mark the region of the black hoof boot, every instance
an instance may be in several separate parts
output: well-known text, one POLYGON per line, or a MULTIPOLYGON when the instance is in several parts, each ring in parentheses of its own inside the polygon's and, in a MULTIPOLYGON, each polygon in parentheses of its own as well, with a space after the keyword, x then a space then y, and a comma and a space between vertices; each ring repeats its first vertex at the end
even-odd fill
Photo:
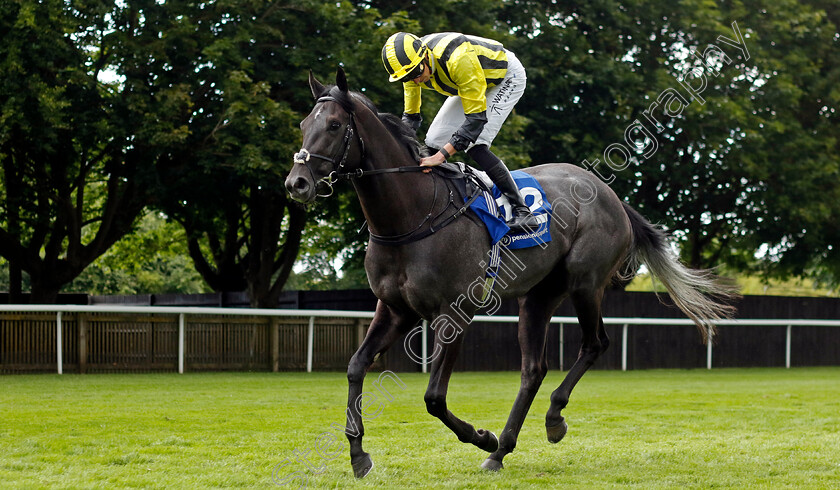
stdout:
POLYGON ((364 477, 370 472, 374 465, 370 456, 369 453, 363 453, 361 457, 351 460, 351 464, 353 469, 354 475, 358 480, 364 477))
POLYGON ((566 434, 568 430, 568 425, 564 419, 560 424, 553 426, 546 426, 547 438, 550 443, 556 443, 563 439, 566 434))
POLYGON ((493 432, 482 429, 478 429, 477 432, 479 436, 474 442, 477 447, 487 452, 492 453, 496 451, 499 446, 499 442, 497 436, 493 432))

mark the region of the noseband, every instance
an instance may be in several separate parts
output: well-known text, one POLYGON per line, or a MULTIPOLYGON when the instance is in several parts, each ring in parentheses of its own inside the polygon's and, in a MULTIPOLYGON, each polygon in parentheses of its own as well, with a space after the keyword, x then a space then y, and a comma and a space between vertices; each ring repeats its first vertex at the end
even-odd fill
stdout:
MULTIPOLYGON (((335 157, 330 157, 310 152, 303 148, 293 156, 294 164, 300 164, 305 166, 316 183, 316 197, 329 197, 334 193, 333 186, 341 177, 347 177, 355 174, 342 173, 342 169, 346 163, 353 137, 356 132, 355 113, 348 99, 349 95, 344 95, 337 87, 333 87, 328 94, 318 98, 316 104, 323 102, 332 101, 337 103, 349 114, 350 120, 344 135, 341 149, 337 152, 335 157), (316 181, 314 173, 308 163, 313 157, 332 163, 332 171, 326 176, 316 181), (324 184, 329 188, 328 194, 317 194, 317 186, 320 182, 324 184)), ((357 136, 360 145, 361 159, 365 158, 365 145, 361 137, 357 136)))

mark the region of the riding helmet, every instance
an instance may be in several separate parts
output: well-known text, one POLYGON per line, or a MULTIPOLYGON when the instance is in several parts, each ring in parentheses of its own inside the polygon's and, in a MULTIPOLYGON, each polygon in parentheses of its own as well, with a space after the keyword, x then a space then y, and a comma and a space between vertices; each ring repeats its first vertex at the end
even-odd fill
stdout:
POLYGON ((389 82, 405 82, 414 79, 422 73, 423 67, 422 62, 428 49, 421 39, 410 33, 400 32, 391 36, 386 42, 382 49, 382 57, 383 65, 390 75, 389 82))

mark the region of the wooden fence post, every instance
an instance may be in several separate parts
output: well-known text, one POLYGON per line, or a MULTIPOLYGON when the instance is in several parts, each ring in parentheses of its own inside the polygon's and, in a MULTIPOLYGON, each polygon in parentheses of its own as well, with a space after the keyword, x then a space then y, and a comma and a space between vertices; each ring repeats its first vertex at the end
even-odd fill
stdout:
POLYGON ((155 355, 154 334, 155 334, 154 330, 157 324, 154 320, 154 315, 151 315, 145 331, 145 342, 146 348, 144 353, 145 357, 144 363, 147 369, 152 369, 155 355))
POLYGON ((269 336, 271 348, 270 347, 272 372, 279 372, 280 357, 279 334, 279 319, 276 317, 272 317, 269 323, 270 334, 269 336))
POLYGON ((358 348, 362 343, 366 334, 366 327, 367 323, 365 319, 357 319, 357 341, 356 348, 358 348))
POLYGON ((88 356, 88 320, 86 315, 80 314, 78 317, 78 326, 79 336, 78 340, 79 370, 80 374, 85 374, 87 370, 88 356))
POLYGON ((249 354, 247 364, 249 370, 253 370, 254 366, 256 363, 258 354, 257 351, 257 338, 258 334, 259 326, 255 321, 250 328, 251 332, 249 346, 249 354))

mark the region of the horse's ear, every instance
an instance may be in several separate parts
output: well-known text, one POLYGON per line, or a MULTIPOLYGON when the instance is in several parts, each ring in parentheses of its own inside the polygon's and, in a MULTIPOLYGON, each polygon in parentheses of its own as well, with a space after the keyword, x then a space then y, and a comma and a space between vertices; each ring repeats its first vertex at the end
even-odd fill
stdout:
POLYGON ((316 100, 326 91, 326 87, 317 80, 314 75, 311 69, 309 72, 309 85, 313 96, 316 100))
POLYGON ((343 92, 348 92, 348 86, 346 76, 344 70, 340 67, 338 67, 336 75, 336 84, 339 89, 343 92))

